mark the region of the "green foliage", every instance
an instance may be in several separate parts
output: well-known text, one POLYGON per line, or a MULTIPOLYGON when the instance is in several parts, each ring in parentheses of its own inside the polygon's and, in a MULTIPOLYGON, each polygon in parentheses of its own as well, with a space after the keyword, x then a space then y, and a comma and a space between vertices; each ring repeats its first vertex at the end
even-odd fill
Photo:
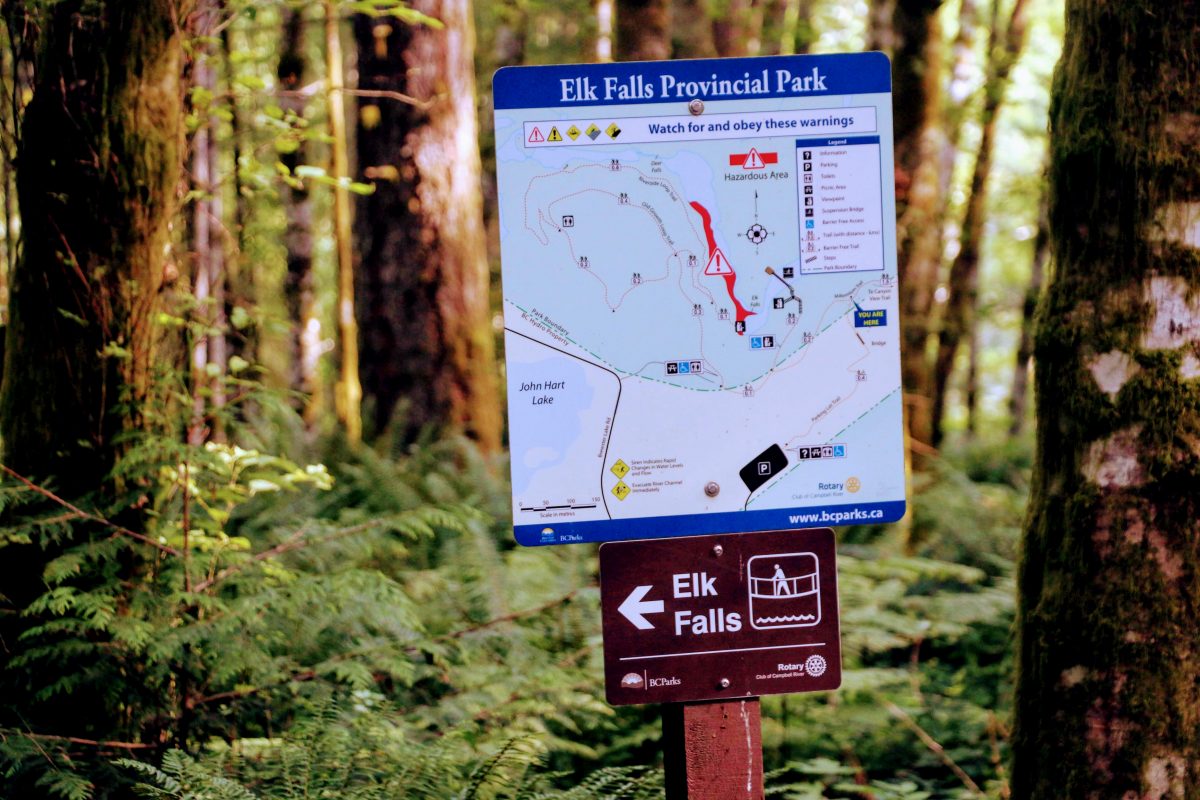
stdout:
MULTIPOLYGON (((89 519, 62 519, 62 508, 24 486, 0 486, 0 501, 25 517, 4 539, 62 548, 44 567, 45 591, 27 606, 20 652, 4 668, 30 690, 25 710, 98 691, 126 742, 162 742, 115 771, 103 748, 44 738, 66 732, 7 722, 0 740, 0 769, 15 780, 39 780, 61 797, 106 797, 101 788, 139 779, 152 797, 313 797, 336 786, 343 797, 514 798, 649 797, 660 789, 657 709, 612 709, 602 701, 598 595, 593 547, 512 548, 506 519, 507 487, 492 464, 461 440, 430 443, 395 461, 367 452, 333 455, 330 469, 231 444, 190 447, 149 439, 133 443, 117 473, 142 496, 138 517, 145 542, 94 522, 117 512, 99 507, 89 519)), ((1006 749, 1013 552, 1022 494, 1009 484, 973 482, 962 469, 1023 485, 1019 458, 1009 449, 976 448, 955 462, 942 462, 923 483, 909 556, 873 529, 845 532, 839 569, 846 676, 837 694, 763 698, 765 751, 773 797, 952 798, 971 795, 918 729, 980 785, 998 790, 1006 749)))

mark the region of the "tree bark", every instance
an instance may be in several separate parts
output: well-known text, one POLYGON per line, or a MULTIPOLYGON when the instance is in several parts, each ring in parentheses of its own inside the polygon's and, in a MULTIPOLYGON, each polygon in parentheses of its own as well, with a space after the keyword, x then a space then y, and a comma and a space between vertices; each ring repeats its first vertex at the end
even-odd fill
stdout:
POLYGON ((616 26, 617 30, 617 61, 664 60, 670 58, 671 48, 670 36, 671 18, 670 0, 617 0, 616 26))
POLYGON ((895 49, 893 35, 893 18, 897 12, 897 0, 869 0, 865 49, 871 51, 879 51, 887 53, 893 53, 895 49))
POLYGON ((212 44, 205 43, 214 35, 217 22, 217 5, 215 0, 199 0, 195 23, 195 34, 199 43, 192 72, 194 85, 203 92, 204 106, 196 110, 202 121, 192 140, 192 188, 194 196, 192 228, 193 294, 196 301, 195 323, 205 332, 197 334, 191 348, 193 417, 188 429, 189 444, 201 444, 209 435, 218 440, 224 439, 220 413, 225 401, 224 378, 228 361, 225 333, 226 323, 226 287, 225 252, 221 234, 223 207, 217 143, 218 120, 210 111, 216 92, 216 71, 212 44))
POLYGON ((355 300, 355 272, 349 190, 345 183, 349 178, 348 147, 344 99, 344 69, 341 45, 338 4, 333 0, 324 0, 324 22, 326 65, 326 97, 329 120, 331 157, 329 174, 334 180, 333 227, 337 269, 337 315, 339 335, 338 365, 339 373, 336 395, 336 413, 348 441, 354 446, 362 439, 362 385, 360 377, 359 331, 355 300))
POLYGON ((938 220, 940 180, 938 155, 942 149, 941 116, 941 32, 937 12, 942 0, 900 0, 890 5, 892 16, 886 31, 876 31, 879 42, 893 45, 893 95, 905 101, 895 104, 894 129, 896 194, 898 222, 898 271, 902 327, 902 378, 909 436, 927 446, 932 438, 929 426, 929 369, 926 357, 926 344, 929 334, 928 321, 940 261, 938 220))
POLYGON ((1164 3, 1067 0, 1065 47, 1051 94, 1051 223, 1053 270, 1038 316, 1035 363, 1038 427, 1035 478, 1019 576, 1018 655, 1012 796, 1032 800, 1069 798, 1190 798, 1200 796, 1200 551, 1200 391, 1200 280, 1196 212, 1200 198, 1200 79, 1200 19, 1195 2, 1164 3))
POLYGON ((724 0, 724 7, 712 21, 713 39, 718 55, 722 57, 742 57, 758 55, 761 49, 761 38, 763 22, 763 11, 760 0, 724 0))
POLYGON ((156 320, 164 277, 169 223, 180 173, 183 107, 181 78, 182 49, 178 21, 187 5, 171 0, 129 0, 99 3, 89 0, 65 0, 48 9, 34 95, 24 113, 17 179, 24 243, 13 273, 4 384, 0 392, 0 430, 4 443, 4 464, 38 480, 54 477, 58 488, 68 493, 102 486, 118 453, 117 438, 142 428, 158 339, 156 320))
POLYGON ((386 98, 360 100, 357 139, 361 179, 373 183, 376 191, 360 200, 356 235, 362 260, 357 288, 362 318, 362 364, 369 419, 377 436, 390 425, 401 442, 412 442, 424 431, 458 430, 475 439, 486 451, 498 450, 502 425, 494 363, 494 338, 488 304, 488 276, 482 220, 470 4, 465 0, 419 0, 412 7, 445 23, 444 29, 402 25, 386 18, 355 17, 360 89, 400 92, 418 99, 417 105, 386 98))
MULTIPOLYGON (((224 60, 232 155, 231 181, 233 198, 232 236, 226 238, 226 320, 234 320, 235 309, 241 309, 249 321, 241 327, 234 325, 226 332, 231 354, 239 356, 249 362, 256 362, 258 355, 258 340, 257 321, 253 312, 257 304, 255 269, 246 262, 247 244, 247 226, 250 216, 246 186, 242 173, 242 159, 247 151, 246 130, 238 100, 238 64, 234 57, 233 24, 225 24, 221 30, 222 54, 224 60)), ((229 0, 220 0, 221 14, 228 14, 229 0)))
POLYGON ((1049 197, 1044 195, 1040 204, 1037 233, 1035 239, 1030 279, 1023 302, 1021 331, 1009 400, 1009 413, 1010 419, 1009 436, 1014 437, 1022 435, 1025 428, 1028 397, 1029 369, 1033 354, 1034 340, 1035 310, 1043 287, 1046 265, 1050 255, 1050 236, 1047 203, 1049 197))
POLYGON ((713 28, 711 0, 673 0, 671 11, 672 31, 672 58, 678 59, 715 57, 717 53, 713 38, 713 28))
MULTIPOLYGON (((0 398, 1 462, 14 471, 53 486, 60 496, 74 498, 94 492, 111 504, 119 488, 111 472, 131 435, 151 429, 163 415, 150 413, 158 357, 162 357, 158 317, 166 274, 176 269, 168 260, 169 222, 175 212, 183 158, 182 24, 190 5, 173 0, 64 0, 40 10, 41 34, 33 96, 24 113, 16 168, 23 243, 13 274, 11 313, 0 398)), ((21 634, 47 620, 42 615, 22 613, 47 589, 42 577, 46 563, 93 532, 79 524, 69 536, 46 536, 33 545, 5 544, 0 559, 2 665, 0 676, 0 727, 101 739, 137 737, 142 720, 128 716, 129 698, 113 696, 123 663, 59 653, 54 671, 37 670, 38 658, 21 634), (56 678, 73 673, 79 681, 70 695, 42 694, 56 678), (24 668, 10 660, 15 654, 32 657, 24 668)), ((4 788, 13 797, 48 799, 50 790, 26 772, 5 777, 4 788)), ((96 800, 120 795, 119 779, 99 759, 75 758, 95 768, 96 800)), ((72 584, 84 587, 95 576, 81 575, 72 584)), ((122 567, 132 572, 138 562, 131 554, 122 567)))
MULTIPOLYGON (((314 246, 313 223, 313 204, 306 184, 293 176, 296 169, 307 161, 308 149, 303 138, 298 136, 294 149, 280 154, 280 160, 292 176, 281 190, 285 219, 286 273, 284 279, 284 301, 289 321, 289 388, 296 393, 295 407, 302 412, 307 425, 312 428, 319 418, 323 400, 318 377, 321 331, 316 305, 313 263, 314 246)), ((281 90, 279 103, 294 125, 299 126, 304 118, 306 101, 299 92, 307 67, 305 51, 305 22, 300 10, 292 9, 285 12, 281 52, 277 68, 278 84, 281 90)))
POLYGON ((1015 0, 1002 40, 997 14, 993 13, 989 46, 990 58, 984 89, 984 103, 981 116, 981 137, 971 183, 970 194, 960 236, 960 249, 951 266, 948 283, 949 294, 942 317, 934 366, 930 424, 932 442, 936 447, 944 437, 943 423, 948 385, 960 343, 974 331, 977 315, 979 262, 986 214, 987 186, 992 167, 998 115, 1009 81, 1009 76, 1024 46, 1026 30, 1026 0, 1015 0))

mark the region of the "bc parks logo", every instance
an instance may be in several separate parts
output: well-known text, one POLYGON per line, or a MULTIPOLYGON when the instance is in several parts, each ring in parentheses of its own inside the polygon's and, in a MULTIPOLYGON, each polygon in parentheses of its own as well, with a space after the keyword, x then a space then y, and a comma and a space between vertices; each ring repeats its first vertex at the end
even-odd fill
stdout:
POLYGON ((632 672, 627 674, 621 679, 620 686, 627 689, 643 689, 667 686, 677 686, 682 684, 682 680, 677 677, 656 677, 645 679, 642 674, 632 672))

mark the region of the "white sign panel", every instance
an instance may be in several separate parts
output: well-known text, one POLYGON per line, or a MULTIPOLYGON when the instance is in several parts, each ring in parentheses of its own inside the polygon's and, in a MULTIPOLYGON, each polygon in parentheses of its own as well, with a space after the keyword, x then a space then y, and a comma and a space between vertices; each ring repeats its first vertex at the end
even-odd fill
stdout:
POLYGON ((889 63, 880 53, 518 68, 498 71, 494 83, 514 526, 519 543, 533 545, 896 521, 905 512, 889 63))

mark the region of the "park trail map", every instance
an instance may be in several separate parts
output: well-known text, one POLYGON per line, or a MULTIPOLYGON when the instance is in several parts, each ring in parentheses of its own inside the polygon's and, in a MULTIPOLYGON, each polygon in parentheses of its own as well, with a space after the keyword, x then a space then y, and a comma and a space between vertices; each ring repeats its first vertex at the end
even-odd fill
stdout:
POLYGON ((531 545, 895 521, 905 509, 895 245, 890 79, 886 58, 878 54, 503 69, 495 78, 496 136, 514 527, 519 543, 531 545))

